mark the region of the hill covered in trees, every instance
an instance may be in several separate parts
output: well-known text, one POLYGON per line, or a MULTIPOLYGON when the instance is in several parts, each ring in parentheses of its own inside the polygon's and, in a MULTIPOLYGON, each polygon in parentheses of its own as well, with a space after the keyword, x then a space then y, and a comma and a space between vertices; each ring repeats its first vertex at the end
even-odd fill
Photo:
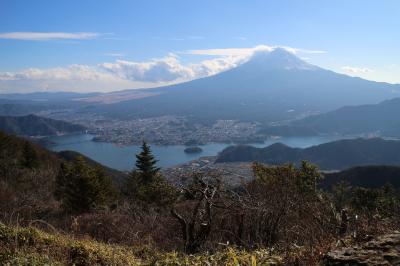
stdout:
POLYGON ((34 115, 27 115, 25 116, 0 116, 0 129, 10 134, 22 135, 27 136, 47 136, 60 134, 81 132, 86 129, 82 126, 73 124, 63 121, 46 118, 34 115))
POLYGON ((400 137, 400 120, 398 115, 400 112, 400 97, 395 99, 387 100, 377 104, 373 104, 354 106, 346 106, 333 111, 317 115, 310 116, 300 120, 296 120, 287 125, 275 126, 265 128, 260 132, 269 135, 278 135, 282 136, 303 135, 334 134, 349 135, 372 134, 390 137, 400 137))
POLYGON ((4 193, 8 192, 17 194, 22 193, 26 196, 38 197, 37 203, 41 202, 44 204, 51 204, 53 196, 51 194, 54 189, 56 179, 63 166, 74 165, 77 160, 81 161, 87 169, 97 169, 98 172, 108 176, 112 179, 113 186, 119 184, 119 181, 124 180, 127 176, 126 174, 106 167, 78 153, 74 152, 65 151, 57 153, 49 151, 36 144, 24 139, 0 131, 0 181, 4 185, 2 188, 4 193))
POLYGON ((354 167, 338 172, 326 173, 323 182, 320 184, 325 188, 329 189, 333 186, 339 182, 346 182, 352 186, 358 186, 372 188, 378 188, 383 186, 386 184, 391 184, 395 189, 400 189, 400 167, 396 166, 391 166, 380 165, 376 166, 362 166, 354 167))
POLYGON ((299 121, 295 121, 294 125, 305 127, 320 133, 358 134, 364 134, 373 133, 385 136, 400 137, 400 120, 398 115, 400 112, 400 98, 396 98, 394 99, 385 101, 377 104, 343 107, 337 110, 316 116, 311 116, 299 121))
POLYGON ((292 148, 280 143, 274 144, 264 148, 257 148, 250 146, 242 145, 229 147, 223 150, 218 156, 216 162, 233 162, 237 161, 246 162, 250 162, 255 161, 269 164, 276 165, 292 162, 299 166, 302 160, 306 160, 318 165, 321 169, 328 170, 340 170, 355 166, 372 165, 400 165, 400 141, 390 140, 386 140, 378 138, 366 139, 359 138, 355 139, 341 140, 318 145, 303 149, 299 148, 292 148))

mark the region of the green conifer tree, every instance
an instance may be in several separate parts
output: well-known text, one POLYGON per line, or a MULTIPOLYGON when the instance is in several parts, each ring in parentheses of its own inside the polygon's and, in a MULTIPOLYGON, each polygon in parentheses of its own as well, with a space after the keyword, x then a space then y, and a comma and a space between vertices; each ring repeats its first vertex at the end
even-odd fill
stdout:
POLYGON ((150 148, 145 141, 143 142, 142 151, 136 155, 136 168, 131 172, 126 184, 126 194, 133 200, 137 200, 158 205, 159 206, 165 206, 171 203, 175 199, 176 193, 175 188, 164 179, 160 173, 160 169, 156 165, 157 161, 152 154, 150 148))
POLYGON ((78 157, 71 163, 63 163, 59 174, 56 181, 56 185, 55 196, 62 202, 62 206, 65 211, 75 213, 82 213, 87 212, 96 207, 105 206, 111 203, 116 195, 116 190, 111 180, 102 169, 89 166, 83 157, 78 157))
POLYGON ((142 151, 138 154, 136 156, 136 171, 139 175, 141 183, 150 183, 154 181, 160 170, 161 169, 156 166, 157 161, 152 154, 150 148, 145 141, 144 143, 143 141, 142 147, 142 151))
POLYGON ((23 160, 22 162, 23 166, 28 168, 32 169, 38 166, 39 162, 37 153, 33 147, 32 148, 32 144, 27 141, 24 143, 23 150, 23 160))

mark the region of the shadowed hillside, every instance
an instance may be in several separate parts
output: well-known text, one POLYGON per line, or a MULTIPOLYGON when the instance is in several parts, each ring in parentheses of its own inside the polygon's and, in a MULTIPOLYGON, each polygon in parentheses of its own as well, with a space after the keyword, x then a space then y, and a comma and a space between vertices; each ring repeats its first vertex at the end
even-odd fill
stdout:
POLYGON ((216 162, 232 162, 239 161, 246 162, 256 161, 276 165, 291 162, 299 165, 302 160, 306 160, 318 165, 321 169, 328 170, 340 170, 355 166, 368 165, 400 165, 400 141, 388 140, 384 140, 379 138, 367 139, 360 139, 340 140, 303 149, 299 148, 292 148, 280 143, 274 144, 264 148, 257 148, 249 146, 232 146, 227 148, 220 153, 216 162))
POLYGON ((378 188, 383 186, 386 184, 390 184, 397 189, 400 189, 400 167, 392 166, 363 166, 361 167, 356 167, 344 170, 339 172, 329 173, 325 173, 325 178, 322 183, 322 187, 329 189, 334 185, 339 182, 344 181, 348 182, 352 186, 358 186, 372 188, 378 188))
POLYGON ((81 132, 85 130, 84 126, 72 124, 64 121, 57 120, 41 117, 34 115, 28 115, 26 116, 0 116, 0 129, 8 133, 12 134, 28 136, 47 136, 60 134, 81 132))
POLYGON ((311 116, 301 120, 293 122, 292 125, 295 129, 299 127, 306 128, 312 132, 333 134, 331 133, 348 134, 363 134, 372 133, 384 136, 400 137, 400 119, 398 114, 400 113, 400 98, 393 99, 385 101, 378 104, 355 106, 344 107, 334 111, 319 115, 311 116))

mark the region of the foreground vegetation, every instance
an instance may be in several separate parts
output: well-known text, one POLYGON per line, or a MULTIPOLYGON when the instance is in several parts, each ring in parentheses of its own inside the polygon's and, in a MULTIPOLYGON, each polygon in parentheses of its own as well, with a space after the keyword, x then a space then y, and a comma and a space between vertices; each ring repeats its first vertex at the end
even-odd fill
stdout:
POLYGON ((80 156, 68 162, 58 156, 24 140, 0 132, 0 263, 7 265, 197 265, 318 265, 328 251, 337 246, 365 241, 371 236, 400 229, 398 191, 388 184, 381 188, 352 187, 350 183, 342 182, 335 185, 331 191, 320 190, 319 184, 323 177, 316 166, 304 162, 297 169, 294 165, 268 166, 255 163, 253 167, 254 179, 237 187, 232 187, 219 178, 219 172, 190 173, 177 179, 183 181, 179 184, 171 184, 162 177, 148 146, 144 144, 141 153, 137 155, 135 168, 122 183, 112 179, 104 168, 90 163, 80 156))
POLYGON ((0 260, 3 265, 110 265, 206 265, 278 265, 282 261, 279 257, 271 255, 271 252, 266 250, 258 250, 251 252, 246 252, 231 248, 212 254, 205 254, 189 255, 179 252, 169 252, 161 253, 146 247, 127 247, 116 245, 110 245, 87 239, 76 239, 69 236, 57 233, 47 233, 31 227, 22 228, 12 227, 0 224, 0 246, 2 251, 0 255, 0 260))

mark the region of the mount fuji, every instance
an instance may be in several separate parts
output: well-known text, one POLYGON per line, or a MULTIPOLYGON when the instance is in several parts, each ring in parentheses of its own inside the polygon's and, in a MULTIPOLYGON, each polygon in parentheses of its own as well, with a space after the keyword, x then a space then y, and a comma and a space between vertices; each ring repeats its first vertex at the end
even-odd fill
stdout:
POLYGON ((278 48, 271 52, 257 52, 246 62, 233 69, 211 76, 179 84, 147 90, 150 96, 138 99, 130 100, 109 104, 102 104, 94 107, 97 111, 107 115, 123 118, 139 118, 166 115, 182 115, 206 121, 213 121, 217 119, 230 119, 246 121, 258 121, 264 123, 268 123, 301 117, 311 113, 330 111, 346 105, 373 104, 388 99, 400 96, 400 85, 370 81, 333 72, 305 62, 292 53, 281 48, 278 48))

